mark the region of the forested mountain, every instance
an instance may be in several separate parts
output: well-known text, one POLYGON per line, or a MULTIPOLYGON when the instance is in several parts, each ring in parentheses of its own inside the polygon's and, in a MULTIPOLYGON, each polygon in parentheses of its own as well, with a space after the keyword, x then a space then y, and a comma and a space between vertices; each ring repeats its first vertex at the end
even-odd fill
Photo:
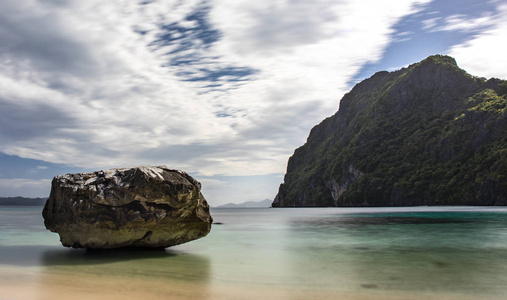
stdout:
POLYGON ((507 81, 475 77, 460 69, 452 57, 437 55, 394 72, 379 72, 358 84, 341 99, 339 111, 313 128, 305 145, 297 149, 289 160, 284 180, 273 203, 273 207, 316 206, 395 206, 418 205, 507 205, 507 81))

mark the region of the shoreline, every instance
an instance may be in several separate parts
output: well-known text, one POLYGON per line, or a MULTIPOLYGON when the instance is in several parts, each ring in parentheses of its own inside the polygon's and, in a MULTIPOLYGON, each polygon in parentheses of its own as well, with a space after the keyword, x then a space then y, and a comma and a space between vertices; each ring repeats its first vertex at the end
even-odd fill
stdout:
POLYGON ((238 284, 196 283, 166 278, 140 278, 123 276, 88 274, 84 273, 76 274, 61 271, 42 272, 28 268, 6 268, 1 264, 0 298, 16 300, 62 300, 71 298, 76 300, 87 299, 110 300, 114 299, 133 300, 142 298, 158 300, 167 299, 181 300, 186 299, 243 299, 247 300, 262 299, 319 299, 368 300, 372 299, 389 300, 425 299, 430 300, 473 300, 477 299, 494 300, 506 299, 505 297, 494 295, 475 294, 418 292, 377 290, 370 287, 359 291, 343 291, 327 287, 323 288, 294 288, 283 286, 261 286, 249 284, 238 284))

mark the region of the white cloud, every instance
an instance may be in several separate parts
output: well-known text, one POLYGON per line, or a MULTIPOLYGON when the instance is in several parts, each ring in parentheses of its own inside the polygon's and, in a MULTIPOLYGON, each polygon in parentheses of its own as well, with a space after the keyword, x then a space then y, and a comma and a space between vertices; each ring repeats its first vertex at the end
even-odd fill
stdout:
POLYGON ((217 206, 233 202, 236 203, 251 201, 261 201, 267 199, 273 199, 277 192, 278 186, 282 179, 282 174, 269 174, 265 176, 255 176, 225 177, 221 176, 216 179, 208 178, 200 179, 203 188, 202 190, 203 194, 211 206, 217 206))
MULTIPOLYGON (((20 32, 19 43, 11 47, 24 49, 27 41, 35 40, 30 47, 34 53, 38 51, 47 52, 68 45, 80 45, 57 50, 65 54, 57 57, 38 55, 21 51, 6 51, 3 57, 0 81, 2 104, 17 107, 18 116, 3 110, 5 114, 11 114, 11 118, 22 117, 22 122, 33 122, 30 127, 36 135, 26 139, 27 131, 5 141, 1 150, 6 153, 54 162, 96 167, 123 164, 131 155, 166 143, 181 144, 204 137, 214 139, 227 133, 228 129, 215 123, 212 111, 207 103, 195 103, 196 93, 179 82, 170 72, 159 66, 166 62, 162 57, 155 55, 147 46, 150 39, 136 33, 131 28, 134 24, 143 25, 142 15, 137 11, 138 7, 129 1, 103 2, 70 2, 63 8, 58 7, 46 8, 44 3, 33 2, 20 8, 8 1, 13 11, 5 10, 5 15, 12 14, 9 30, 20 32), (53 68, 62 57, 71 56, 75 68, 53 68), (37 126, 38 116, 56 115, 59 119, 43 120, 51 126, 43 131, 37 126), (29 113, 25 109, 36 106, 44 108, 29 113), (38 28, 48 28, 44 38, 38 36, 43 34, 38 28), (22 9, 19 22, 13 22, 22 9), (80 52, 73 52, 74 48, 85 49, 80 52), (43 40, 55 41, 55 45, 47 43, 43 40)), ((146 28, 157 25, 160 19, 149 19, 146 28)), ((173 5, 166 2, 165 11, 169 11, 173 5)), ((165 12, 159 7, 157 13, 165 12)), ((161 19, 168 19, 169 13, 161 19)))
POLYGON ((423 29, 427 30, 431 32, 444 31, 463 31, 467 32, 476 30, 490 26, 494 22, 494 18, 488 13, 480 17, 471 19, 464 15, 454 15, 448 16, 443 19, 439 17, 430 19, 423 21, 423 29), (439 21, 444 24, 439 25, 439 21))
POLYGON ((431 0, 361 1, 353 0, 285 1, 215 0, 210 2, 165 0, 142 5, 135 1, 120 0, 102 1, 97 0, 77 1, 0 0, 0 101, 0 151, 7 154, 94 169, 149 164, 164 164, 203 176, 224 175, 253 175, 283 173, 289 155, 306 140, 310 128, 337 111, 339 98, 350 88, 347 83, 364 64, 378 61, 387 45, 392 41, 393 26, 402 17, 415 11, 417 5, 431 0))
POLYGON ((486 26, 489 26, 493 20, 493 19, 490 15, 486 15, 478 18, 472 19, 466 19, 466 17, 461 15, 453 15, 455 16, 450 16, 446 18, 446 24, 439 30, 448 31, 469 31, 486 26))
POLYGON ((426 1, 295 1, 213 1, 210 7, 202 7, 201 1, 155 1, 144 6, 132 1, 60 1, 58 5, 34 1, 23 2, 3 0, 3 27, 0 36, 5 41, 0 73, 0 96, 5 114, 17 134, 2 133, 0 151, 19 156, 95 168, 151 163, 175 164, 202 174, 232 174, 241 175, 283 172, 288 155, 303 142, 312 126, 336 111, 339 97, 348 89, 346 83, 364 63, 378 60, 392 33, 390 27, 402 16, 412 12, 414 4, 426 1), (193 43, 186 49, 172 54, 182 43, 154 44, 165 33, 164 26, 178 24, 178 33, 170 38, 178 40, 191 28, 198 28, 200 20, 187 18, 193 13, 209 13, 211 29, 203 33, 210 35, 220 31, 221 39, 206 45, 206 36, 195 35, 184 41, 193 43), (247 76, 248 81, 240 82, 230 81, 236 77, 218 77, 216 89, 203 88, 206 82, 181 81, 179 73, 184 70, 198 74, 205 68, 214 73, 230 66, 258 71, 247 76), (204 151, 184 161, 172 159, 170 155, 147 156, 148 151, 186 145, 200 145, 204 151), (193 55, 194 61, 185 65, 166 65, 177 56, 193 55))
POLYGON ((452 56, 459 62, 460 66, 472 74, 485 77, 494 77, 507 79, 507 59, 505 59, 505 49, 507 45, 506 37, 507 35, 507 5, 504 4, 498 7, 499 14, 491 17, 491 27, 467 42, 463 44, 452 47, 448 54, 452 56))
POLYGON ((423 25, 422 29, 425 30, 430 30, 428 31, 434 30, 434 29, 438 24, 439 20, 441 20, 441 17, 437 17, 428 19, 422 21, 423 25))
POLYGON ((32 197, 45 197, 49 196, 49 193, 51 180, 45 180, 47 179, 40 180, 22 179, 18 178, 12 179, 6 179, 0 178, 0 194, 4 197, 13 197, 17 196, 32 197))

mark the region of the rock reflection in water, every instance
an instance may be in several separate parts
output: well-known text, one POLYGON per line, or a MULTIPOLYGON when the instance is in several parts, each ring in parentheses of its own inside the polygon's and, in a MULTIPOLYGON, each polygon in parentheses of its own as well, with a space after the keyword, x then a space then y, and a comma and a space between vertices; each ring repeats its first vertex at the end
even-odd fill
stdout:
POLYGON ((170 250, 149 250, 127 249, 105 250, 88 250, 63 249, 55 250, 45 251, 41 257, 41 264, 50 270, 67 271, 83 269, 88 273, 117 276, 155 277, 173 280, 177 279, 196 282, 207 282, 210 275, 210 265, 207 257, 170 250))
POLYGON ((62 299, 72 294, 78 294, 85 297, 96 298, 104 298, 125 299, 144 297, 151 299, 163 299, 206 298, 211 270, 208 258, 199 255, 189 254, 168 250, 157 251, 149 250, 144 251, 123 249, 119 250, 89 250, 61 249, 44 252, 41 257, 41 263, 44 267, 39 277, 38 285, 39 289, 38 293, 43 299, 46 295, 48 299, 55 295, 61 295, 62 299))

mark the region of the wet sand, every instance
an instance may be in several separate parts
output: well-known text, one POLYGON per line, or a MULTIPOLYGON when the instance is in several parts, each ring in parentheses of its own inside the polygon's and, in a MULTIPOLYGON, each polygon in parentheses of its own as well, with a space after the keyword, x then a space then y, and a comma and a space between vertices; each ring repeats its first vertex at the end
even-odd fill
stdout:
POLYGON ((499 296, 452 294, 443 294, 377 291, 374 287, 365 287, 365 291, 358 291, 354 292, 337 290, 330 288, 319 289, 270 286, 234 285, 224 284, 212 284, 174 280, 166 278, 131 278, 127 276, 117 276, 89 274, 74 274, 67 272, 50 272, 27 268, 11 268, 0 267, 0 300, 66 300, 70 298, 76 300, 95 299, 99 300, 162 299, 239 299, 252 300, 257 299, 328 299, 361 300, 373 299, 386 300, 426 299, 431 300, 473 300, 478 299, 495 300, 506 299, 499 296))

